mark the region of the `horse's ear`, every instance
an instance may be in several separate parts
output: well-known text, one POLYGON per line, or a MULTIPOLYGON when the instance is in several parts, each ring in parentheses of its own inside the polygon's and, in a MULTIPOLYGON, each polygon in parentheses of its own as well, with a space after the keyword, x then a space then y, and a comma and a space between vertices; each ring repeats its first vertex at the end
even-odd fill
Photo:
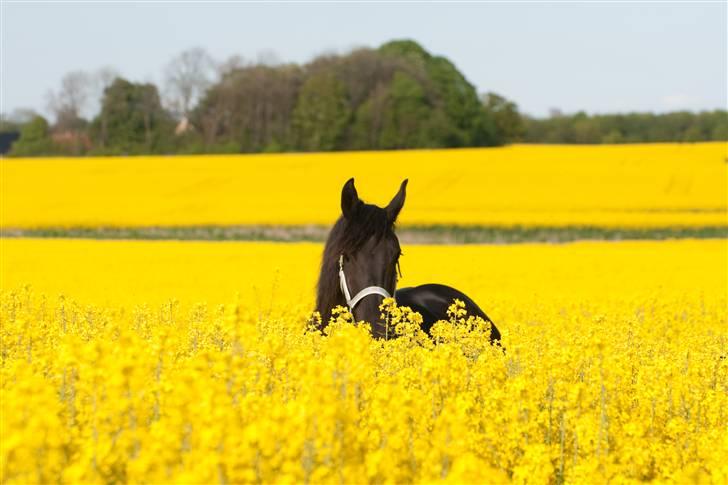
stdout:
POLYGON ((358 196, 354 183, 354 178, 350 178, 345 184, 342 189, 341 200, 341 204, 342 212, 345 218, 351 219, 355 213, 361 201, 358 196))
POLYGON ((404 204, 406 196, 406 187, 409 179, 405 179, 402 183, 398 192, 390 202, 386 208, 387 216, 390 224, 393 224, 396 220, 404 204))

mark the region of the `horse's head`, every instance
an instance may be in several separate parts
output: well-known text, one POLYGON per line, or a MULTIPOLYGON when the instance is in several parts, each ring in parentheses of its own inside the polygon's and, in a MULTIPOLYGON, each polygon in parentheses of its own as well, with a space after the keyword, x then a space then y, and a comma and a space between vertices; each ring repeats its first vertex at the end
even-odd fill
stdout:
POLYGON ((407 180, 403 181, 398 192, 387 206, 383 208, 363 202, 358 195, 352 177, 343 187, 341 197, 342 215, 333 228, 326 245, 319 288, 319 310, 326 319, 331 309, 325 307, 333 303, 348 305, 357 321, 363 320, 371 324, 373 336, 384 336, 385 329, 380 317, 379 307, 386 295, 394 296, 397 279, 399 258, 401 254, 399 242, 394 230, 396 219, 405 202, 407 180), (335 298, 327 298, 326 292, 334 293, 335 298))

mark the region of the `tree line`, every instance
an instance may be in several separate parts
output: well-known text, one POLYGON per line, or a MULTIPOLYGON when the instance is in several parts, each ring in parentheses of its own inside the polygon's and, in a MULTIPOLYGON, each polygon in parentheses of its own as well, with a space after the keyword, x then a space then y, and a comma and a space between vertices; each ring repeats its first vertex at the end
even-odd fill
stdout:
POLYGON ((10 156, 60 155, 122 155, 192 153, 236 153, 302 151, 365 150, 494 146, 517 142, 540 143, 629 143, 634 142, 728 140, 728 118, 725 112, 605 115, 566 115, 555 113, 545 120, 522 115, 514 102, 494 93, 480 94, 447 58, 430 54, 414 41, 391 41, 375 49, 361 48, 344 55, 322 55, 304 65, 278 63, 268 57, 248 64, 237 56, 218 64, 200 47, 182 52, 165 67, 163 89, 150 82, 131 82, 109 67, 92 74, 80 71, 71 72, 62 79, 60 88, 47 94, 48 108, 54 115, 51 121, 29 111, 0 119, 0 132, 19 131, 21 136, 12 144, 10 156), (83 116, 91 100, 99 98, 99 110, 94 116, 83 116))
POLYGON ((540 119, 524 117, 525 127, 521 141, 528 143, 554 143, 577 144, 669 142, 690 142, 728 140, 728 114, 724 109, 695 113, 684 111, 661 114, 643 113, 588 115, 582 112, 570 115, 565 115, 554 111, 549 118, 540 119))

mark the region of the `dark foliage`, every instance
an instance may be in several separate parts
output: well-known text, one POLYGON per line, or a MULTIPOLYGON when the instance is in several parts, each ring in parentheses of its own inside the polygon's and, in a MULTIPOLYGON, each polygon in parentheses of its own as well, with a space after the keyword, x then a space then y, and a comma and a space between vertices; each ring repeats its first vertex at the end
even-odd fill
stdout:
POLYGON ((662 114, 638 113, 599 115, 590 116, 582 112, 571 115, 555 115, 545 119, 525 118, 525 134, 523 141, 531 143, 597 144, 604 143, 680 142, 717 141, 728 141, 728 112, 719 110, 696 113, 686 112, 675 112, 662 114))
POLYGON ((362 150, 493 145, 498 143, 495 126, 480 102, 475 89, 447 59, 430 55, 414 41, 394 41, 375 49, 361 49, 342 56, 323 56, 302 67, 293 65, 240 67, 229 72, 205 94, 193 116, 193 123, 204 135, 204 144, 212 151, 221 146, 230 147, 239 152, 362 150))

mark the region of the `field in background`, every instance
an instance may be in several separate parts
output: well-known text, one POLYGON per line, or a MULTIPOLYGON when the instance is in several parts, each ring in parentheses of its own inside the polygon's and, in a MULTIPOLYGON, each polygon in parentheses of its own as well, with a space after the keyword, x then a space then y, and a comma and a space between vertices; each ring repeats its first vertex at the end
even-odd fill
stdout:
POLYGON ((52 159, 0 159, 1 223, 3 228, 129 227, 263 225, 329 225, 338 217, 340 188, 349 177, 354 176, 362 199, 381 205, 388 203, 404 177, 410 179, 407 202, 401 217, 401 225, 449 225, 551 227, 574 226, 647 228, 728 226, 728 168, 726 143, 595 146, 517 146, 483 149, 305 154, 52 159))
POLYGON ((728 399, 728 210, 726 143, 603 146, 516 146, 494 149, 320 154, 0 160, 0 297, 1 483, 294 483, 305 482, 596 483, 652 480, 683 483, 728 483, 728 441, 724 438, 728 399), (363 200, 387 204, 405 176, 411 179, 401 220, 403 287, 432 282, 454 285, 475 299, 499 326, 507 353, 489 345, 488 327, 456 315, 436 325, 432 339, 418 332, 415 316, 394 308, 387 318, 400 339, 376 342, 365 327, 339 315, 324 335, 307 328, 323 246, 320 241, 339 213, 340 186, 353 175, 363 200), (431 245, 430 243, 520 242, 512 245, 431 245), (217 239, 276 239, 289 242, 236 242, 217 239), (567 242, 576 239, 664 239, 652 240, 567 242), (559 241, 567 244, 537 244, 523 241, 559 241), (196 239, 192 241, 102 239, 133 239, 196 239))
MULTIPOLYGON (((204 302, 215 304, 229 303, 238 294, 245 306, 256 310, 295 305, 305 313, 312 308, 323 245, 312 243, 138 241, 104 241, 57 239, 0 239, 0 275, 3 290, 28 285, 52 298, 62 294, 90 303, 127 307, 139 304, 159 305, 174 300, 187 303, 204 302)), ((585 305, 649 293, 667 300, 699 295, 708 290, 717 294, 726 289, 725 271, 728 266, 728 242, 724 240, 682 240, 672 241, 579 242, 561 245, 523 244, 508 246, 479 245, 447 246, 404 245, 401 265, 403 276, 398 286, 411 286, 434 281, 459 287, 491 311, 496 321, 506 321, 522 308, 554 301, 570 301, 585 305), (498 308, 501 304, 511 309, 504 313, 498 308)))
POLYGON ((586 242, 560 245, 460 246, 404 246, 402 285, 433 281, 454 284, 474 297, 499 326, 507 353, 491 348, 483 329, 461 321, 439 324, 436 345, 393 316, 404 337, 386 342, 372 340, 367 330, 339 319, 326 337, 304 331, 321 251, 320 244, 0 239, 2 378, 2 430, 0 479, 3 483, 174 482, 369 482, 534 483, 598 483, 623 480, 725 483, 728 478, 725 414, 728 405, 726 241, 586 242))

